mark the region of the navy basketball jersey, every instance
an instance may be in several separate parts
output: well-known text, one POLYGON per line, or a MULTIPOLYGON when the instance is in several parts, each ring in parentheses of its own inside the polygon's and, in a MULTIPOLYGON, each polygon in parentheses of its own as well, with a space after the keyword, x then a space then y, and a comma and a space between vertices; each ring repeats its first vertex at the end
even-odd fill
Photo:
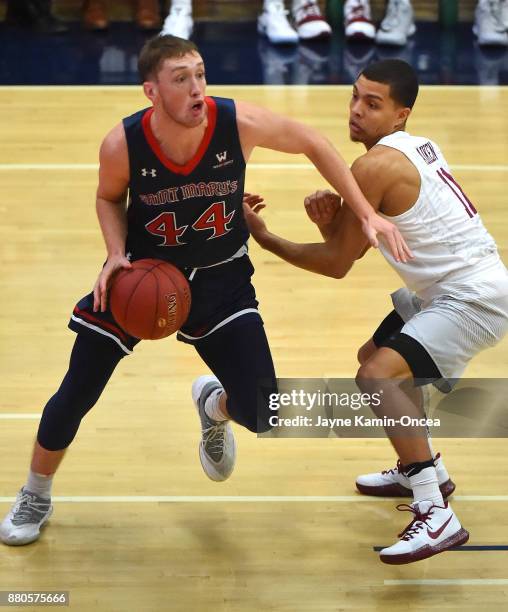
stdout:
POLYGON ((240 249, 249 237, 242 209, 245 173, 245 163, 240 144, 236 120, 236 108, 233 100, 207 96, 208 125, 196 155, 183 166, 170 161, 161 149, 150 128, 151 108, 142 110, 123 120, 127 140, 130 169, 128 217, 128 231, 126 250, 133 260, 150 257, 166 260, 180 267, 206 267, 228 259, 240 249))

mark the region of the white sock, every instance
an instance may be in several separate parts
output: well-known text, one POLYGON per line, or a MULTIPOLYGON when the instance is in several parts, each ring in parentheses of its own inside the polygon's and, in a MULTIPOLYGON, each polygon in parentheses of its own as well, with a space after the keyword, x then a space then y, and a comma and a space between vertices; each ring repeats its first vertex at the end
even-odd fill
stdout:
POLYGON ((440 455, 436 462, 436 454, 433 448, 432 440, 429 433, 428 438, 428 443, 431 454, 432 457, 436 466, 439 465, 440 471, 440 475, 442 482, 446 482, 450 478, 443 461, 440 455))
POLYGON ((229 415, 224 413, 220 406, 220 398, 224 391, 223 389, 218 389, 212 392, 208 397, 205 402, 205 412, 210 419, 214 420, 219 422, 229 420, 229 415))
POLYGON ((434 467, 423 468, 418 474, 409 477, 410 484, 413 492, 414 502, 429 500, 433 502, 436 505, 444 507, 444 501, 439 487, 436 470, 434 467))
POLYGON ((27 482, 25 488, 32 493, 44 498, 51 499, 51 490, 53 478, 54 475, 47 476, 33 472, 30 470, 28 475, 27 482))

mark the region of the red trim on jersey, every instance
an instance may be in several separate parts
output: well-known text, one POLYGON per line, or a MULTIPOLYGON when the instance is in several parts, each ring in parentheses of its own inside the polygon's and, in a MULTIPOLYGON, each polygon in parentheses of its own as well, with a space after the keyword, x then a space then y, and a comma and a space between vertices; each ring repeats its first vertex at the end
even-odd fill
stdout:
POLYGON ((441 171, 445 177, 451 181, 459 190, 469 206, 473 214, 477 214, 478 211, 469 199, 459 184, 457 183, 452 175, 448 173, 442 168, 441 167, 441 171))
POLYGON ((453 193, 461 203, 466 211, 469 217, 472 218, 477 212, 476 208, 474 207, 460 187, 449 173, 448 173, 442 168, 436 171, 438 175, 445 184, 450 188, 453 193), (463 197, 457 192, 453 185, 458 188, 463 197))
POLYGON ((127 335, 120 328, 97 317, 95 317, 89 313, 80 309, 76 305, 73 312, 88 321, 88 322, 96 324, 97 326, 113 332, 116 335, 123 341, 127 341, 128 339, 127 335))
POLYGON ((164 153, 153 133, 151 128, 150 121, 154 109, 152 108, 146 111, 142 118, 142 125, 145 137, 149 145, 157 157, 163 165, 174 173, 183 175, 187 175, 191 173, 199 163, 207 150, 210 143, 216 126, 217 108, 215 101, 210 97, 205 97, 205 102, 208 108, 208 123, 202 140, 195 155, 184 165, 177 164, 169 159, 164 153))

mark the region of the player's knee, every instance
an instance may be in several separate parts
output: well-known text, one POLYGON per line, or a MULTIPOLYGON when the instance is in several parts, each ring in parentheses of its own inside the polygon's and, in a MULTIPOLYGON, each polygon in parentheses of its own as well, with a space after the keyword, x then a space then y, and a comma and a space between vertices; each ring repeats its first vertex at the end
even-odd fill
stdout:
POLYGON ((61 451, 67 449, 72 442, 77 432, 77 428, 72 435, 62 436, 61 432, 56 430, 50 430, 46 428, 39 428, 37 436, 37 441, 42 448, 49 451, 61 451))
POLYGON ((59 427, 50 427, 48 424, 41 421, 37 435, 37 441, 42 448, 49 451, 60 451, 68 448, 74 439, 79 428, 79 422, 73 426, 69 423, 59 427))
POLYGON ((358 349, 357 356, 357 360, 360 365, 362 365, 364 364, 366 360, 365 356, 364 345, 358 349))
POLYGON ((383 377, 383 372, 381 367, 376 362, 366 362, 361 365, 356 374, 355 382, 362 392, 369 393, 379 385, 380 381, 383 377))
POLYGON ((55 451, 67 448, 73 440, 78 430, 84 411, 83 398, 80 398, 76 403, 72 404, 72 397, 67 393, 59 391, 48 402, 43 412, 37 436, 37 440, 41 446, 47 450, 55 451))
POLYGON ((359 348, 357 355, 358 362, 362 365, 368 360, 377 349, 377 348, 372 339, 372 338, 359 348))
POLYGON ((42 447, 48 450, 61 450, 68 447, 76 435, 83 417, 88 413, 98 400, 114 369, 124 354, 110 341, 94 335, 78 334, 72 352, 68 371, 58 390, 45 406, 38 431, 37 440, 42 447))
POLYGON ((60 388, 45 406, 41 420, 37 437, 39 444, 44 448, 52 451, 65 449, 71 444, 77 434, 82 418, 92 409, 101 393, 97 388, 91 388, 78 384, 69 384, 66 380, 60 388))

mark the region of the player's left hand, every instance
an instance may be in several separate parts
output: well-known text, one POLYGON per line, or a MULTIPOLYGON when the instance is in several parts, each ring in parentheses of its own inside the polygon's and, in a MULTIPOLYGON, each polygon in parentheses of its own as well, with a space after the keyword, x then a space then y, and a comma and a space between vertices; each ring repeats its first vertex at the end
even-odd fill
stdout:
POLYGON ((371 245, 376 248, 379 246, 378 234, 383 238, 390 250, 392 255, 397 262, 403 261, 405 264, 408 260, 413 258, 413 255, 396 226, 376 213, 373 213, 370 217, 362 222, 362 230, 367 237, 371 245))
POLYGON ((305 209, 310 220, 319 227, 329 225, 334 219, 341 208, 342 202, 342 198, 329 190, 318 190, 305 198, 304 203, 305 209))
POLYGON ((262 235, 262 234, 267 232, 266 223, 258 213, 267 206, 263 203, 264 199, 260 196, 256 194, 245 193, 243 199, 243 206, 245 218, 248 228, 253 237, 256 239, 262 235))

